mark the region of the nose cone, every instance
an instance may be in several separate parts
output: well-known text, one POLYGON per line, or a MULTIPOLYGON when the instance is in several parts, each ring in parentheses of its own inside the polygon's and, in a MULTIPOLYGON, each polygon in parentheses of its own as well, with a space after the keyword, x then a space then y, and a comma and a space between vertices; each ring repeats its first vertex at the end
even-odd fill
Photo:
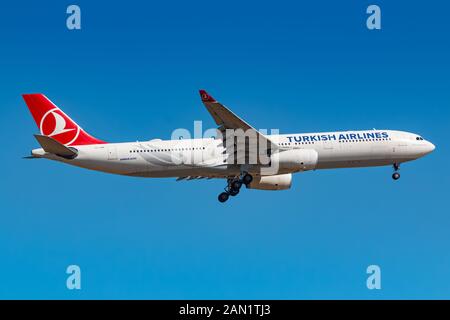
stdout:
POLYGON ((428 154, 435 150, 435 145, 430 142, 427 141, 427 146, 426 144, 425 151, 426 149, 425 153, 428 154))

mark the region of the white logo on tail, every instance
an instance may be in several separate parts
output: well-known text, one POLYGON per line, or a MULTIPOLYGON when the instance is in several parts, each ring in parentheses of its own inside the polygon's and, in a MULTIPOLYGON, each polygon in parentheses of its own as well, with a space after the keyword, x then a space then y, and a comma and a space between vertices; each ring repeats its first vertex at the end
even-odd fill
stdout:
POLYGON ((66 127, 66 122, 64 118, 60 115, 54 112, 52 112, 50 113, 54 116, 55 122, 55 127, 52 133, 49 134, 50 137, 55 135, 60 134, 71 131, 76 130, 74 129, 65 129, 66 127))
POLYGON ((80 131, 80 127, 75 124, 73 128, 70 128, 70 126, 73 126, 69 124, 69 128, 66 128, 67 124, 66 119, 59 113, 63 113, 59 109, 55 108, 50 110, 45 113, 41 120, 40 124, 40 128, 41 134, 51 137, 73 131, 77 130, 74 134, 69 137, 68 136, 69 140, 63 141, 65 142, 59 141, 66 145, 69 145, 75 141, 78 136, 80 131), (50 113, 54 119, 54 126, 51 133, 47 132, 50 128, 47 127, 52 124, 45 121, 51 121, 51 117, 49 118, 50 113))

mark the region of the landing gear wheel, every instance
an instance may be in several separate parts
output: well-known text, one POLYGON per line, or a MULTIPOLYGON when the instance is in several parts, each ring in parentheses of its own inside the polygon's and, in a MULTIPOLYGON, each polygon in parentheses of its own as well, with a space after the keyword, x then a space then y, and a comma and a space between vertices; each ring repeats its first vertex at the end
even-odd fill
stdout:
POLYGON ((229 195, 233 196, 237 196, 235 195, 239 194, 239 189, 230 189, 229 194, 229 195))
POLYGON ((243 182, 246 186, 250 184, 253 180, 253 179, 252 175, 248 174, 245 174, 242 179, 243 182))
POLYGON ((219 202, 221 202, 222 203, 227 201, 229 197, 229 194, 225 192, 221 192, 223 193, 219 194, 218 198, 219 202))
POLYGON ((242 184, 243 183, 239 180, 235 180, 237 181, 233 181, 231 184, 231 187, 232 189, 240 191, 238 190, 241 188, 242 184))
POLYGON ((400 178, 400 174, 398 172, 394 172, 396 173, 393 173, 392 177, 394 180, 398 180, 400 178))

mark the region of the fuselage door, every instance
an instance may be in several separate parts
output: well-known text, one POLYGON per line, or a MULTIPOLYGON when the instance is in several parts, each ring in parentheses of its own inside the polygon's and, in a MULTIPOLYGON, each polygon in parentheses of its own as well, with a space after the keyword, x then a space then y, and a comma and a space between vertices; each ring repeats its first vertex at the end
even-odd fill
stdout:
POLYGON ((108 146, 107 148, 108 156, 108 160, 116 160, 118 159, 117 154, 117 147, 115 146, 108 146))
POLYGON ((393 144, 392 150, 393 152, 393 157, 396 158, 403 157, 407 155, 408 151, 408 145, 407 141, 401 140, 396 144, 393 144))
POLYGON ((332 141, 328 140, 324 141, 323 142, 323 146, 324 150, 330 151, 333 150, 334 146, 332 141))

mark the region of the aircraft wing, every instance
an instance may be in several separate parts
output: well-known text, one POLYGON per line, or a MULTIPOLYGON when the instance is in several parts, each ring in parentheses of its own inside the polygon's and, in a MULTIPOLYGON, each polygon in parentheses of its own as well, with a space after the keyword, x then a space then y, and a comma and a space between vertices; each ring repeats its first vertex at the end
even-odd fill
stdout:
MULTIPOLYGON (((245 132, 249 130, 255 134, 257 138, 260 145, 266 145, 269 153, 278 148, 277 144, 273 143, 270 139, 261 133, 235 114, 229 109, 225 106, 216 100, 204 90, 200 90, 199 92, 203 103, 208 111, 211 115, 219 127, 218 128, 225 140, 226 134, 226 129, 241 129, 245 132)), ((240 147, 235 145, 235 150, 240 147)))

